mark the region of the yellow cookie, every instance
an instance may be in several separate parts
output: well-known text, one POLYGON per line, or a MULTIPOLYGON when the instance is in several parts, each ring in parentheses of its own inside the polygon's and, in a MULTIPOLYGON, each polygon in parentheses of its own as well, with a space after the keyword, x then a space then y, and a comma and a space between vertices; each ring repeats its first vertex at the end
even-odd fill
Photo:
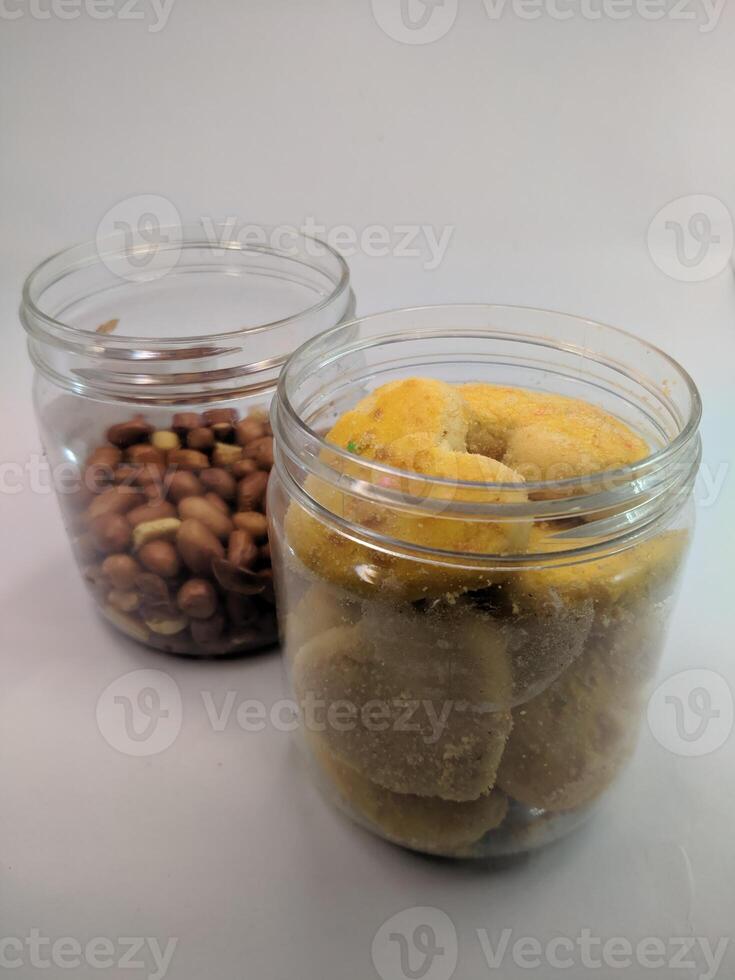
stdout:
POLYGON ((627 684, 621 688, 602 660, 595 653, 585 653, 542 693, 513 711, 514 726, 498 770, 497 785, 511 797, 530 807, 554 811, 567 810, 589 803, 609 785, 632 753, 638 733, 641 711, 640 700, 627 684))
POLYGON ((650 450, 646 443, 621 421, 590 403, 563 396, 486 384, 462 385, 459 390, 473 413, 468 432, 467 446, 471 451, 490 453, 523 476, 527 482, 565 479, 597 473, 626 465, 646 457, 650 450))
POLYGON ((451 857, 465 856, 471 847, 489 831, 499 826, 505 817, 508 805, 506 797, 497 790, 468 802, 455 802, 427 797, 395 793, 374 784, 330 753, 324 745, 312 740, 312 747, 322 771, 341 798, 347 810, 357 819, 397 844, 423 852, 451 857))
MULTIPOLYGON (((517 608, 558 608, 560 604, 572 607, 591 598, 598 612, 605 612, 618 603, 663 599, 670 593, 682 563, 688 541, 688 533, 684 530, 665 531, 622 552, 580 563, 525 570, 515 574, 508 582, 517 608)), ((563 543, 555 539, 548 525, 533 528, 528 546, 529 552, 540 554, 562 550, 563 543)), ((569 546, 576 548, 595 544, 597 539, 567 539, 569 546)))
MULTIPOLYGON (((315 583, 308 588, 300 600, 286 616, 284 647, 287 654, 293 655, 308 641, 326 632, 334 627, 354 624, 360 617, 360 605, 342 591, 322 583, 315 583)), ((284 607, 289 609, 290 603, 286 601, 284 607)))
POLYGON ((387 383, 362 400, 355 408, 343 414, 328 434, 328 441, 364 458, 383 461, 400 468, 413 468, 411 462, 413 454, 422 449, 438 447, 451 450, 465 451, 470 414, 468 407, 456 389, 446 383, 430 379, 410 378, 387 383))
POLYGON ((396 792, 460 801, 474 799, 493 788, 497 766, 511 726, 512 677, 501 633, 488 615, 445 607, 439 612, 398 611, 391 605, 374 603, 356 626, 337 626, 311 640, 293 655, 293 680, 306 731, 319 731, 332 752, 371 781, 396 792))
POLYGON ((326 523, 297 504, 292 504, 286 518, 286 539, 301 562, 319 576, 358 593, 369 594, 382 591, 404 600, 458 593, 471 588, 483 588, 496 578, 492 572, 483 573, 462 556, 504 554, 523 550, 530 527, 528 522, 494 522, 468 512, 460 514, 449 511, 451 503, 476 504, 518 503, 527 500, 521 477, 496 460, 463 451, 469 413, 454 387, 436 381, 411 379, 382 386, 339 420, 326 438, 365 460, 340 464, 347 477, 388 489, 398 498, 391 506, 358 498, 310 476, 305 490, 330 513, 359 528, 354 536, 326 523), (460 558, 444 557, 433 561, 417 551, 412 559, 410 546, 457 553, 460 558), (358 538, 360 526, 389 540, 383 545, 362 543, 358 538), (373 460, 406 470, 401 474, 385 474, 369 465, 373 460), (489 484, 475 488, 456 486, 457 482, 489 484), (437 477, 445 483, 422 480, 423 476, 437 477), (497 483, 510 485, 502 491, 490 485, 497 483))

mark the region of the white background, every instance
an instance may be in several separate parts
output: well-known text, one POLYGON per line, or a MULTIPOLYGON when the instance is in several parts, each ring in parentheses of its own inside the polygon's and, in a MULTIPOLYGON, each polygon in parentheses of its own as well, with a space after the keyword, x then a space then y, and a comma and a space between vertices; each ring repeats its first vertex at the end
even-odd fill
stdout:
MULTIPOLYGON (((154 14, 138 0, 145 20, 35 17, 27 1, 6 0, 0 20, 1 175, 0 301, 3 323, 0 447, 2 463, 24 462, 38 447, 30 397, 31 374, 16 313, 22 278, 39 259, 71 242, 92 237, 105 213, 120 200, 138 194, 164 194, 185 218, 237 216, 243 221, 363 227, 414 224, 455 229, 439 268, 426 270, 426 257, 350 256, 359 311, 443 301, 509 302, 562 309, 626 327, 662 345, 690 369, 703 393, 705 461, 710 471, 728 474, 714 507, 698 503, 698 532, 661 673, 662 679, 687 667, 718 671, 733 690, 733 428, 735 405, 735 290, 731 266, 702 282, 684 282, 661 271, 647 248, 647 226, 668 201, 692 195, 713 195, 735 215, 735 7, 705 32, 703 6, 688 0, 698 19, 584 18, 577 3, 572 18, 524 20, 510 9, 493 21, 480 0, 463 0, 451 30, 431 44, 401 44, 380 29, 367 0, 176 0, 165 27, 152 33, 154 14)), ((27 489, 2 495, 2 678, 0 692, 0 937, 26 937, 33 927, 49 938, 179 937, 168 975, 175 980, 370 980, 372 938, 388 916, 415 905, 444 909, 457 928, 458 978, 556 976, 551 966, 524 970, 508 956, 501 971, 487 968, 477 934, 576 938, 584 926, 600 938, 728 937, 735 921, 734 735, 711 754, 687 759, 661 746, 646 728, 634 763, 601 814, 574 838, 508 867, 490 868, 433 861, 390 848, 326 809, 298 765, 286 733, 243 733, 233 717, 222 733, 209 724, 202 691, 220 704, 228 689, 270 705, 282 695, 278 655, 216 665, 161 658, 114 634, 96 617, 76 575, 53 497, 27 489), (148 758, 133 758, 108 745, 96 725, 96 700, 109 683, 137 667, 162 670, 176 680, 184 703, 181 732, 168 749, 148 758)), ((150 969, 34 968, 28 950, 11 976, 148 976, 150 969)), ((594 976, 655 977, 668 971, 605 965, 594 976)), ((674 228, 659 235, 658 259, 675 265, 674 228)), ((449 959, 438 958, 428 980, 448 980, 449 959)), ((735 973, 735 948, 730 948, 718 976, 735 973)), ((378 11, 395 19, 398 0, 385 0, 378 11)), ((577 952, 569 978, 588 974, 577 952)), ((705 971, 701 964, 673 975, 696 978, 705 971)))

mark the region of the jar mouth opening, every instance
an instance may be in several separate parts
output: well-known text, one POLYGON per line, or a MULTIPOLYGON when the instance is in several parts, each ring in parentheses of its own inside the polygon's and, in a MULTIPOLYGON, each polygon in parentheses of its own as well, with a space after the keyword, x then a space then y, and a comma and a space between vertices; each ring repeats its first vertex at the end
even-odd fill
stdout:
MULTIPOLYGON (((337 462, 331 469, 363 467, 387 480, 408 480, 421 486, 470 491, 489 491, 501 494, 519 490, 519 483, 467 481, 421 474, 363 458, 331 443, 304 419, 294 405, 289 392, 305 370, 316 370, 318 365, 373 346, 395 342, 399 339, 387 333, 362 344, 359 340, 346 347, 338 342, 342 336, 348 338, 357 326, 378 322, 387 316, 425 317, 457 310, 458 314, 484 311, 488 313, 510 311, 521 315, 562 317, 580 324, 589 324, 642 345, 663 359, 685 386, 692 406, 675 437, 642 459, 628 465, 586 475, 553 480, 524 481, 520 486, 529 493, 557 493, 561 499, 571 498, 578 501, 607 489, 629 485, 667 467, 687 450, 697 437, 702 411, 701 397, 693 379, 678 361, 656 346, 623 329, 600 323, 581 316, 548 309, 511 305, 455 304, 450 306, 420 306, 374 314, 341 324, 308 341, 295 351, 279 377, 277 406, 281 406, 289 424, 299 430, 311 445, 311 455, 327 454, 337 462)), ((565 351, 597 362, 622 373, 648 389, 646 376, 631 367, 590 349, 566 344, 560 345, 565 351)), ((554 346, 553 338, 491 329, 459 329, 456 336, 518 341, 554 346)), ((415 328, 414 339, 439 339, 447 336, 447 328, 427 329, 415 328)), ((489 504, 487 513, 517 509, 515 504, 489 504)), ((482 505, 474 504, 473 509, 482 511, 482 505)), ((559 505, 560 498, 549 503, 559 505)))
MULTIPOLYGON (((346 260, 328 243, 294 230, 291 247, 248 243, 226 236, 213 240, 198 223, 179 226, 165 226, 158 229, 160 241, 156 246, 157 268, 152 271, 147 267, 138 271, 132 262, 151 253, 151 245, 121 233, 107 236, 63 249, 42 261, 29 274, 23 283, 20 316, 23 326, 35 341, 101 358, 129 358, 137 360, 178 359, 188 356, 213 356, 232 345, 272 331, 285 330, 340 300, 349 289, 350 275, 346 260), (133 285, 149 283, 166 275, 177 277, 177 265, 174 259, 197 250, 206 251, 222 256, 238 254, 285 262, 310 274, 319 274, 326 288, 317 300, 287 315, 235 329, 159 337, 130 334, 119 335, 99 333, 77 326, 44 309, 43 298, 49 288, 79 273, 106 266, 108 270, 128 266, 129 274, 119 277, 133 285)), ((287 361, 288 353, 269 360, 268 367, 279 366, 287 361)), ((278 229, 259 226, 265 233, 278 229)))

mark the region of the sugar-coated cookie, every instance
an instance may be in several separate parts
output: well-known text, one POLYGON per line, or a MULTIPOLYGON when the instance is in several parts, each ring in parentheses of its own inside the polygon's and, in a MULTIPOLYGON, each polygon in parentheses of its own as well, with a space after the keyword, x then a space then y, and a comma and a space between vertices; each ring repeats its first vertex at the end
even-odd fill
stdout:
POLYGON ((338 794, 345 808, 361 822, 397 844, 427 853, 451 857, 465 856, 473 845, 487 833, 501 824, 507 812, 508 804, 506 797, 496 790, 467 802, 456 802, 423 796, 396 793, 379 786, 367 779, 331 753, 325 745, 312 740, 311 746, 324 777, 338 794))
POLYGON ((332 753, 377 784, 396 792, 460 801, 475 799, 492 788, 498 764, 511 726, 512 677, 503 638, 490 616, 444 607, 440 613, 395 610, 391 605, 372 604, 356 625, 332 627, 309 641, 294 654, 293 681, 306 730, 320 730, 332 753))

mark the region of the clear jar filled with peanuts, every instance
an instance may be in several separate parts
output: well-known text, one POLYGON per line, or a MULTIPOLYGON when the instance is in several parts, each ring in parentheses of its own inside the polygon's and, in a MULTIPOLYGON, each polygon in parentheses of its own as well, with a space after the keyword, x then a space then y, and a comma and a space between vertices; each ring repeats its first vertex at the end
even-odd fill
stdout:
POLYGON ((268 506, 280 622, 291 692, 300 709, 302 742, 316 778, 327 796, 359 822, 388 840, 419 851, 453 857, 487 857, 531 849, 565 834, 589 815, 631 756, 663 644, 693 524, 692 488, 700 461, 699 396, 686 371, 664 353, 630 334, 575 317, 521 308, 461 306, 406 310, 369 317, 311 340, 293 355, 281 376, 272 415, 276 453, 268 506))
POLYGON ((242 654, 274 643, 277 638, 265 497, 273 455, 268 410, 279 372, 290 352, 311 336, 341 322, 355 310, 346 262, 326 244, 296 234, 251 245, 193 227, 160 230, 154 243, 120 235, 60 252, 40 265, 25 282, 21 313, 35 370, 34 399, 40 433, 71 544, 83 578, 104 616, 122 632, 156 649, 179 654, 212 655, 242 654))

